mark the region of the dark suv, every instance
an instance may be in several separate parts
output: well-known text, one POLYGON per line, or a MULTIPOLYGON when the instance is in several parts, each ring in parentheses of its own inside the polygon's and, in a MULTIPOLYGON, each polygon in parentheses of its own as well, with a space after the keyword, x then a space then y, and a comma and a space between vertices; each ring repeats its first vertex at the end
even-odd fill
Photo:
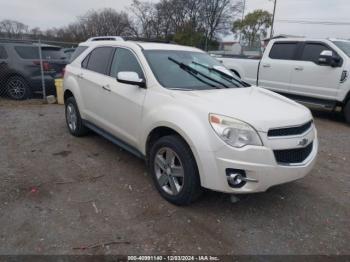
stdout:
MULTIPOLYGON (((35 93, 42 93, 42 82, 39 55, 39 50, 38 45, 30 43, 0 42, 0 95, 6 95, 11 98, 17 100, 21 100, 29 98, 35 93)), ((56 93, 54 80, 63 76, 64 69, 67 63, 67 59, 61 47, 48 45, 42 45, 41 49, 42 51, 43 67, 46 91, 46 95, 51 95, 56 93)))

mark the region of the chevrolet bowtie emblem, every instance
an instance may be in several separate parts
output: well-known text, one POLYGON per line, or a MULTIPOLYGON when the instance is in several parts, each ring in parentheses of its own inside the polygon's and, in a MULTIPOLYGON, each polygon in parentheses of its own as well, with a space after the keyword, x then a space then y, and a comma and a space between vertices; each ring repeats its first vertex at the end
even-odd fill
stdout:
POLYGON ((298 145, 301 146, 306 146, 308 144, 309 140, 305 138, 301 140, 298 145))

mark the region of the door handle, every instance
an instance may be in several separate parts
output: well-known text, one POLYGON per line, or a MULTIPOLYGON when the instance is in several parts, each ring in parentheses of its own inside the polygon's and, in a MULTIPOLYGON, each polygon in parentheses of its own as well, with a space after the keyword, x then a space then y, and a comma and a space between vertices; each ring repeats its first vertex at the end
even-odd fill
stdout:
POLYGON ((104 85, 106 86, 102 86, 102 90, 103 89, 106 91, 111 92, 110 86, 108 85, 104 85))
POLYGON ((83 79, 84 79, 84 77, 83 73, 81 73, 77 75, 78 78, 83 79))
POLYGON ((298 66, 294 68, 296 71, 303 71, 304 68, 300 66, 298 66))
POLYGON ((263 67, 266 68, 271 68, 271 65, 269 64, 263 64, 263 67))

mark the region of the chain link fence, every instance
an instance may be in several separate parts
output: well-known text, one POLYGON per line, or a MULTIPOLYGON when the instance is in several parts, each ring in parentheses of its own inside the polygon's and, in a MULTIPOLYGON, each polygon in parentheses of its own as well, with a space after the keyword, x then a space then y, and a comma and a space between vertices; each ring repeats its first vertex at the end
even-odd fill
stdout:
POLYGON ((69 63, 71 55, 75 50, 77 43, 60 42, 54 41, 28 40, 10 39, 0 38, 0 99, 4 99, 23 100, 33 98, 41 98, 46 101, 47 96, 52 95, 56 96, 55 80, 63 77, 65 66, 69 63))

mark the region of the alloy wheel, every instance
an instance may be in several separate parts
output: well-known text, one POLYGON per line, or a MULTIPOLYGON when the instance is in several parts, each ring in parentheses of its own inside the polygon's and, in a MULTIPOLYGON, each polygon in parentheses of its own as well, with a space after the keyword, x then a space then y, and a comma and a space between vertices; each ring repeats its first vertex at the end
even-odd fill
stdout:
POLYGON ((67 105, 66 116, 68 125, 71 131, 74 132, 76 130, 77 126, 77 115, 76 110, 74 106, 75 105, 69 104, 67 105))
POLYGON ((26 84, 20 79, 18 79, 14 78, 9 81, 7 85, 8 85, 8 93, 11 98, 20 100, 21 99, 25 98, 26 92, 26 84))
POLYGON ((162 147, 164 148, 160 148, 155 156, 154 167, 155 172, 159 186, 169 195, 178 195, 181 191, 184 185, 184 169, 180 158, 172 149, 167 147, 162 147))

